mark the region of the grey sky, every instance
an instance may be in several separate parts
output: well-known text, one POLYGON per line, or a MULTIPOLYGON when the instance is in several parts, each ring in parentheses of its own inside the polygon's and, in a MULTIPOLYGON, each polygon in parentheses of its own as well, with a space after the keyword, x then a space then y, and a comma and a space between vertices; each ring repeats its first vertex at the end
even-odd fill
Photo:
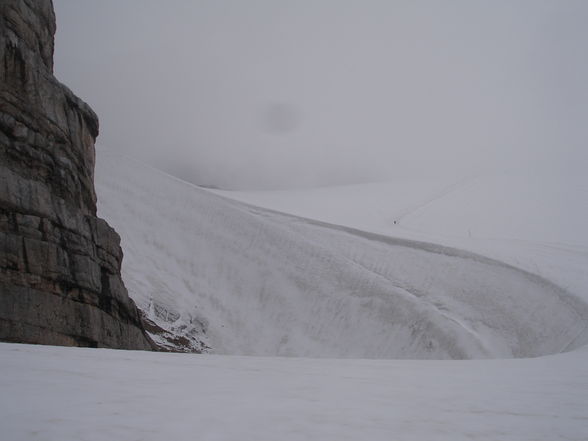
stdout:
POLYGON ((523 166, 564 169, 587 166, 588 114, 588 2, 580 0, 477 1, 469 0, 423 1, 315 1, 236 0, 230 1, 54 0, 57 16, 56 75, 93 106, 101 120, 100 143, 148 160, 200 183, 233 188, 278 188, 385 180, 398 174, 421 173, 461 174, 468 168, 513 163, 523 166))

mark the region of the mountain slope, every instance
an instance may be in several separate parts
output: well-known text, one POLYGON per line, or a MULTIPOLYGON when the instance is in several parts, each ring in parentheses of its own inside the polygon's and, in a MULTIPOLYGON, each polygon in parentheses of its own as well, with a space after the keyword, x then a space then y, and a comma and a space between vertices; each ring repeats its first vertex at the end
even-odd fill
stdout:
POLYGON ((386 237, 273 212, 228 200, 100 149, 97 160, 96 181, 100 213, 120 232, 124 252, 123 277, 132 297, 153 322, 174 334, 211 348, 213 352, 231 354, 374 358, 457 358, 526 357, 568 350, 588 342, 588 332, 584 324, 588 314, 587 304, 539 276, 472 253, 421 242, 386 237))

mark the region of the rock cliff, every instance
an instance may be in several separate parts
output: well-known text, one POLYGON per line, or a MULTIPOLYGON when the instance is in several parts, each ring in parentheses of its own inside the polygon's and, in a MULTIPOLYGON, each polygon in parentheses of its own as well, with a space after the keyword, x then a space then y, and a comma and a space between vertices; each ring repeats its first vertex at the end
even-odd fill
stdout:
POLYGON ((0 9, 0 340, 47 344, 136 349, 151 349, 153 344, 143 329, 137 308, 128 295, 120 276, 122 254, 119 235, 103 220, 96 217, 96 198, 93 181, 94 165, 94 143, 98 133, 98 120, 91 108, 53 77, 53 57, 55 18, 51 0, 2 0, 0 9))

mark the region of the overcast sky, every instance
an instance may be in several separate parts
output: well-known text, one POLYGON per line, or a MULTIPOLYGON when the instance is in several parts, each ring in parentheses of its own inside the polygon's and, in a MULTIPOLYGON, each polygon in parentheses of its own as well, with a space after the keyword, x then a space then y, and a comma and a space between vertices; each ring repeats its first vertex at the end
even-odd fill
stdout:
POLYGON ((299 187, 384 180, 407 174, 462 174, 473 168, 503 166, 548 167, 563 170, 587 166, 588 114, 588 2, 583 0, 514 0, 378 1, 311 0, 301 1, 255 0, 169 0, 54 0, 57 17, 55 75, 95 109, 102 124, 98 143, 143 158, 201 184, 247 189, 299 187))

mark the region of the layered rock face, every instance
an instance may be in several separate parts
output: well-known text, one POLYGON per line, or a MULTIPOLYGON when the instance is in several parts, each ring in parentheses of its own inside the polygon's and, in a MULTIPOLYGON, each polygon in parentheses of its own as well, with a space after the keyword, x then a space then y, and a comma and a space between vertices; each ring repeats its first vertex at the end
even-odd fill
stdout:
POLYGON ((152 349, 152 343, 143 330, 137 308, 128 295, 120 276, 122 255, 119 236, 105 221, 96 217, 96 198, 93 181, 94 161, 94 141, 98 134, 98 120, 92 109, 53 77, 53 52, 55 25, 53 6, 50 0, 1 0, 0 8, 0 340, 47 344, 136 349, 152 349))

